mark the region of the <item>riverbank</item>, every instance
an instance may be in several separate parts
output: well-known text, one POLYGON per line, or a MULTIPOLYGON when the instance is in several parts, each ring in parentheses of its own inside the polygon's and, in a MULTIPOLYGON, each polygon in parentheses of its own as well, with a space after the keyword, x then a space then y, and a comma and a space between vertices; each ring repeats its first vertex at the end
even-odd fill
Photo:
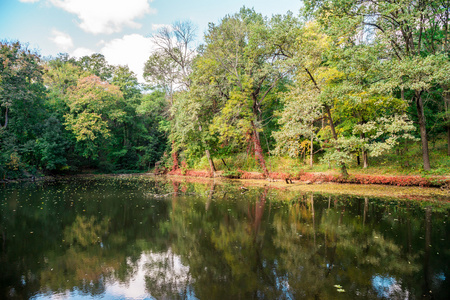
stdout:
POLYGON ((209 184, 225 184, 229 183, 239 185, 243 188, 262 187, 267 187, 274 189, 296 192, 316 193, 317 192, 329 194, 349 195, 367 197, 375 197, 394 198, 407 200, 448 202, 450 204, 450 190, 433 187, 407 186, 398 186, 374 184, 357 184, 351 183, 321 182, 319 181, 313 182, 294 180, 292 184, 288 184, 283 180, 272 180, 270 181, 262 179, 231 179, 223 177, 208 177, 181 175, 169 175, 167 176, 160 176, 163 178, 168 177, 170 180, 190 183, 195 182, 209 184))
POLYGON ((449 178, 445 176, 434 176, 430 179, 419 176, 390 176, 352 175, 345 179, 335 174, 313 173, 306 173, 296 176, 290 176, 280 173, 271 173, 270 179, 265 179, 262 173, 254 172, 242 172, 241 178, 230 178, 223 176, 223 172, 216 172, 215 177, 205 171, 199 171, 189 170, 181 173, 181 169, 164 175, 156 175, 152 173, 130 174, 84 174, 65 176, 49 176, 17 180, 1 181, 1 183, 12 183, 40 181, 64 180, 74 178, 128 178, 145 179, 146 177, 157 178, 190 183, 194 182, 208 184, 234 184, 244 188, 259 187, 268 187, 274 189, 296 192, 316 192, 332 194, 350 195, 368 197, 388 197, 424 201, 439 201, 450 202, 449 178), (436 183, 441 183, 440 187, 436 183))
POLYGON ((382 175, 360 174, 351 174, 347 177, 337 174, 321 172, 299 172, 296 174, 273 172, 267 177, 262 173, 256 172, 248 172, 240 170, 233 172, 216 172, 212 174, 206 171, 184 170, 179 169, 168 173, 170 175, 197 177, 223 177, 231 179, 256 179, 272 181, 282 181, 288 184, 298 182, 309 184, 315 183, 319 184, 324 183, 337 183, 362 184, 366 185, 371 184, 397 186, 435 187, 444 190, 450 190, 450 176, 437 176, 399 175, 382 175))
POLYGON ((309 181, 293 180, 291 184, 286 184, 285 180, 279 179, 273 179, 269 180, 263 179, 236 179, 219 176, 214 177, 208 176, 207 172, 189 171, 182 175, 173 174, 179 172, 171 172, 172 174, 161 175, 156 175, 152 173, 136 174, 113 174, 95 175, 97 174, 73 176, 76 178, 116 178, 131 179, 129 178, 143 179, 147 178, 165 180, 169 180, 180 183, 197 183, 210 185, 223 184, 228 184, 237 185, 245 194, 246 189, 265 187, 289 192, 308 193, 323 193, 333 195, 347 195, 365 197, 381 197, 389 199, 393 198, 407 200, 433 202, 450 203, 450 190, 435 187, 419 186, 398 186, 378 184, 364 184, 346 183, 317 181, 313 182, 309 181))

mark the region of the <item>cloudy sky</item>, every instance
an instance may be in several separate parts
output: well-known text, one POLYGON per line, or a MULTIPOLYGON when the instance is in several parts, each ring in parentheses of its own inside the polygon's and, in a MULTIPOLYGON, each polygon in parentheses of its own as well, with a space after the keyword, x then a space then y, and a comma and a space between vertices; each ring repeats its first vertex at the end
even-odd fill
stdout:
POLYGON ((232 14, 236 12, 243 6, 252 8, 266 16, 285 13, 289 10, 297 14, 301 4, 301 0, 223 0, 219 1, 211 0, 139 0, 0 0, 0 40, 13 41, 18 40, 23 43, 27 43, 31 49, 35 49, 43 56, 54 56, 60 53, 68 53, 72 56, 80 57, 94 53, 102 53, 111 65, 127 65, 141 78, 143 65, 152 50, 152 44, 149 38, 161 26, 167 25, 179 20, 191 20, 198 28, 198 43, 202 42, 203 35, 209 22, 216 23, 227 14, 232 14))

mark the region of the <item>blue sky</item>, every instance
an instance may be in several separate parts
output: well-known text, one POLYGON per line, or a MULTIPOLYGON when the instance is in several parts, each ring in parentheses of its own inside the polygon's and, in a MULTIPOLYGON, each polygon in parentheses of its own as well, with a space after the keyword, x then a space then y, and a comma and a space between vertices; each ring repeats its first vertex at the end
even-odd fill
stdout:
POLYGON ((151 52, 153 46, 149 37, 161 26, 170 24, 178 20, 191 20, 198 28, 198 44, 201 40, 209 22, 217 23, 227 14, 232 14, 236 12, 243 6, 253 8, 258 12, 269 17, 274 14, 284 14, 289 10, 297 14, 301 5, 301 0, 233 0, 217 1, 195 0, 188 1, 176 0, 0 0, 0 40, 17 41, 28 43, 30 48, 35 49, 43 56, 56 55, 60 53, 67 53, 78 57, 95 53, 102 53, 111 64, 118 65, 128 65, 138 76, 142 80, 141 74, 144 63, 151 52))

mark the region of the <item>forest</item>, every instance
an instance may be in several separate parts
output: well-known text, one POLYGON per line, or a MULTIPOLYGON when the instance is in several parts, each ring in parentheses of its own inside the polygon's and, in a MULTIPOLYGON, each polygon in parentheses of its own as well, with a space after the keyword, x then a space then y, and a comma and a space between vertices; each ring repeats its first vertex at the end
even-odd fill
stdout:
POLYGON ((374 0, 305 0, 301 12, 267 17, 245 6, 238 12, 209 25, 198 46, 199 34, 192 21, 179 21, 160 29, 151 37, 156 47, 143 67, 145 84, 126 66, 109 65, 102 53, 76 58, 64 53, 43 58, 20 41, 0 41, 0 177, 8 179, 55 174, 74 174, 82 172, 118 173, 147 172, 156 166, 164 172, 191 169, 204 170, 212 174, 219 170, 229 174, 242 169, 259 172, 268 177, 270 172, 320 171, 334 169, 345 177, 350 171, 365 172, 370 168, 404 174, 450 174, 450 52, 448 31, 450 4, 449 0, 374 0))

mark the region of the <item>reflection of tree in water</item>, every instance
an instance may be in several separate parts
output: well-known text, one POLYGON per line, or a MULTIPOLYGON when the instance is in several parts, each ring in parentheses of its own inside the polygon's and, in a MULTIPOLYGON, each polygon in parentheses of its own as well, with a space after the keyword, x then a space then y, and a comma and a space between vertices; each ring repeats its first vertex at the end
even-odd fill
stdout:
POLYGON ((280 294, 274 291, 275 279, 269 270, 274 264, 275 253, 264 253, 268 248, 265 244, 266 228, 268 224, 264 218, 266 209, 267 188, 263 191, 248 191, 244 199, 238 190, 215 190, 213 183, 204 191, 196 191, 200 194, 204 193, 208 196, 203 200, 195 201, 173 201, 172 213, 170 221, 166 226, 169 230, 169 235, 172 239, 172 248, 181 258, 184 265, 189 266, 192 289, 197 297, 201 299, 226 299, 233 298, 248 299, 259 298, 258 294, 273 298, 280 294), (266 256, 272 257, 269 261, 266 256))
MULTIPOLYGON (((76 202, 74 211, 68 201, 37 216, 35 206, 17 216, 0 210, 2 242, 6 242, 1 254, 2 271, 18 266, 15 253, 23 250, 18 243, 13 249, 12 232, 26 243, 27 237, 36 239, 37 253, 20 260, 20 266, 9 275, 17 294, 27 298, 38 290, 43 293, 77 291, 83 295, 92 296, 109 292, 108 287, 119 285, 121 289, 131 288, 139 275, 142 286, 153 297, 164 299, 188 298, 192 295, 201 299, 283 299, 390 298, 420 298, 427 289, 441 296, 450 277, 447 265, 449 253, 444 240, 449 232, 445 214, 437 214, 433 211, 408 204, 356 198, 282 193, 266 189, 250 189, 244 194, 234 186, 216 185, 212 181, 206 185, 168 182, 144 189, 145 194, 163 194, 172 196, 156 199, 146 196, 137 200, 128 200, 129 195, 138 191, 140 185, 132 185, 122 193, 113 192, 109 201, 76 202), (37 229, 32 235, 21 227, 22 223, 37 229), (19 290, 22 281, 26 282, 26 292, 19 290), (48 217, 63 216, 64 222, 48 217), (49 238, 39 244, 37 237, 45 237, 49 238), (336 286, 340 286, 345 292, 339 293, 336 286)), ((104 188, 112 189, 107 183, 104 188)))
MULTIPOLYGON (((388 274, 393 277, 400 283, 404 277, 411 276, 419 270, 418 255, 404 254, 401 246, 389 238, 385 238, 381 232, 364 226, 365 219, 361 220, 347 214, 343 206, 338 205, 323 210, 319 217, 314 212, 314 199, 311 195, 310 199, 304 198, 291 204, 289 208, 289 222, 284 221, 282 215, 277 215, 274 220, 274 225, 277 231, 274 241, 275 246, 281 250, 280 257, 280 268, 286 271, 285 285, 289 286, 294 297, 327 299, 338 297, 335 285, 342 286, 345 291, 344 299, 350 295, 360 296, 371 299, 378 298, 377 291, 373 289, 372 284, 374 274, 388 274)), ((409 294, 403 290, 397 290, 398 294, 390 295, 395 297, 409 294)))
POLYGON ((4 299, 7 295, 27 299, 38 292, 43 294, 58 293, 66 294, 72 291, 84 295, 101 295, 108 284, 120 282, 127 284, 136 274, 137 267, 142 251, 161 247, 166 238, 159 234, 157 230, 147 230, 155 227, 167 213, 168 205, 163 202, 149 202, 147 197, 142 196, 144 192, 167 190, 168 182, 157 187, 152 183, 146 186, 139 182, 115 180, 90 180, 68 185, 49 184, 26 186, 21 192, 31 196, 24 199, 13 200, 20 204, 10 210, 0 210, 0 226, 6 237, 0 255, 2 265, 0 273, 0 298, 4 299), (152 245, 146 240, 153 240, 152 245), (13 214, 12 209, 18 210, 13 214))
POLYGON ((72 225, 65 228, 63 238, 64 245, 69 247, 63 255, 51 256, 48 257, 48 267, 41 272, 41 284, 45 290, 63 292, 67 290, 71 290, 76 286, 78 290, 85 294, 94 295, 102 294, 105 290, 105 285, 106 281, 112 274, 115 269, 119 269, 124 257, 110 256, 111 253, 103 250, 103 239, 107 235, 109 226, 109 217, 99 220, 95 217, 77 216, 72 225))
POLYGON ((192 283, 192 279, 189 272, 189 267, 184 266, 181 262, 180 257, 176 255, 169 249, 167 252, 153 253, 146 255, 147 261, 144 267, 147 269, 145 277, 146 287, 147 290, 150 295, 159 299, 185 299, 189 292, 188 288, 192 283))
POLYGON ((98 222, 96 217, 92 216, 88 218, 88 217, 78 215, 75 220, 75 222, 64 230, 64 242, 71 245, 76 245, 85 248, 91 245, 94 245, 98 243, 102 243, 102 237, 107 234, 108 229, 109 225, 109 221, 108 217, 98 222))
POLYGON ((287 204, 267 200, 268 191, 250 191, 245 194, 245 201, 239 193, 231 191, 218 191, 210 186, 205 188, 206 199, 194 201, 179 198, 173 202, 171 219, 164 225, 171 238, 173 250, 181 259, 183 265, 188 266, 191 277, 189 283, 198 298, 224 298, 230 297, 251 299, 260 298, 312 298, 319 299, 357 297, 375 299, 387 295, 392 298, 420 294, 415 285, 420 268, 421 251, 411 251, 411 232, 403 229, 410 227, 420 230, 423 220, 412 218, 412 212, 399 206, 375 205, 367 199, 349 200, 345 199, 307 195, 303 195, 287 204), (226 200, 220 201, 220 195, 226 194, 226 200), (390 286, 379 286, 390 281, 390 286), (388 291, 382 293, 380 288, 388 291))

